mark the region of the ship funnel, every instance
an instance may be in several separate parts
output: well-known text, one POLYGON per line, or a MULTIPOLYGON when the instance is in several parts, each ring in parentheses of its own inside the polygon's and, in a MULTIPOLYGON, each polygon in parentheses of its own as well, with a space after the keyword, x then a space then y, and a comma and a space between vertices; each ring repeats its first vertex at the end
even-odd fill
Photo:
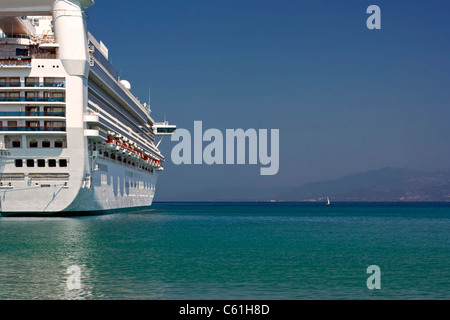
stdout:
POLYGON ((83 15, 83 3, 76 1, 55 0, 52 11, 53 15, 53 23, 55 30, 55 34, 56 42, 60 45, 59 52, 59 56, 67 72, 71 75, 76 75, 85 77, 87 80, 89 69, 89 61, 86 31, 86 27, 83 15))
MULTIPOLYGON (((0 16, 29 16, 50 15, 52 12, 52 8, 55 2, 59 0, 0 0, 0 16)), ((83 9, 83 10, 90 6, 94 5, 94 0, 64 0, 67 2, 71 2, 83 9)))

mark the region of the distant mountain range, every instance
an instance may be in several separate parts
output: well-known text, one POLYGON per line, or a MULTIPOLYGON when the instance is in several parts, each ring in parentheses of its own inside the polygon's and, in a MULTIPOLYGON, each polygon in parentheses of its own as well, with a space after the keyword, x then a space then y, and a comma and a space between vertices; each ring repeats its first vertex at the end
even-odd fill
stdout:
MULTIPOLYGON (((325 201, 328 196, 331 201, 353 202, 362 201, 439 201, 450 201, 450 169, 433 172, 429 172, 403 168, 394 168, 386 167, 381 169, 357 173, 333 180, 308 183, 298 187, 241 187, 208 189, 201 192, 191 192, 176 196, 176 201, 267 201, 271 200, 282 201, 325 201)), ((159 198, 158 201, 174 201, 175 199, 164 199, 159 198)))
POLYGON ((308 183, 300 187, 289 190, 278 195, 277 200, 294 201, 321 201, 329 197, 331 201, 450 201, 450 170, 444 170, 432 173, 404 168, 392 168, 386 167, 386 168, 349 175, 339 179, 320 182, 308 183))

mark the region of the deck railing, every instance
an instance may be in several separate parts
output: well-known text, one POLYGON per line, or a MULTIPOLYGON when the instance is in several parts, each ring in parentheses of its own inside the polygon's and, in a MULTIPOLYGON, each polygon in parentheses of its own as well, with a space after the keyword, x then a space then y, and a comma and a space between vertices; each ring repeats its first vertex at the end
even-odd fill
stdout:
POLYGON ((6 101, 9 102, 65 102, 65 97, 0 97, 0 102, 6 101))
POLYGON ((0 87, 47 87, 45 88, 52 87, 60 87, 64 88, 66 83, 62 82, 52 82, 54 83, 46 82, 0 82, 0 87))
POLYGON ((0 33, 0 39, 3 38, 17 38, 30 39, 30 36, 25 34, 8 34, 0 33))
POLYGON ((31 126, 25 127, 13 126, 9 126, 7 127, 0 127, 0 131, 66 131, 66 126, 62 127, 29 127, 31 126))
POLYGON ((26 60, 8 59, 0 59, 0 67, 20 66, 27 66, 31 67, 31 60, 26 60))
POLYGON ((0 112, 0 117, 24 117, 22 116, 29 117, 34 117, 38 116, 49 117, 65 117, 65 112, 27 112, 7 111, 3 111, 5 112, 0 112))

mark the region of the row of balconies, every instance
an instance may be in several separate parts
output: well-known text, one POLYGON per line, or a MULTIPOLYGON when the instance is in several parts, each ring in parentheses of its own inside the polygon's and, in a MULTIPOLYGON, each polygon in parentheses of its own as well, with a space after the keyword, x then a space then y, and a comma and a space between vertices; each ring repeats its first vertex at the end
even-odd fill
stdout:
POLYGON ((54 83, 46 82, 0 82, 0 87, 41 87, 50 88, 55 87, 62 88, 66 87, 64 82, 52 82, 54 83))
POLYGON ((28 131, 51 132, 55 131, 59 132, 62 131, 66 131, 66 121, 36 121, 38 120, 30 121, 14 121, 8 120, 10 121, 0 121, 0 131, 7 132, 19 132, 28 131))
POLYGON ((26 60, 8 59, 1 59, 0 57, 0 68, 4 68, 19 67, 31 68, 31 60, 26 60))
MULTIPOLYGON (((39 121, 47 119, 54 118, 58 120, 66 117, 65 107, 61 106, 26 106, 25 108, 14 106, 4 107, 0 108, 0 127, 2 124, 2 120, 9 120, 5 122, 8 127, 21 127, 24 125, 18 125, 18 120, 26 120, 26 123, 39 123, 39 121), (32 119, 36 121, 30 121, 32 117, 37 118, 41 119, 32 119)), ((5 129, 2 131, 11 131, 5 129)), ((39 125, 34 126, 39 128, 39 125)))
POLYGON ((65 102, 65 97, 58 96, 58 97, 51 96, 43 97, 33 97, 27 96, 29 97, 11 96, 1 96, 1 92, 0 94, 0 102, 65 102))
POLYGON ((24 111, 26 112, 18 111, 3 111, 5 112, 0 112, 0 117, 65 117, 66 113, 64 111, 58 112, 46 111, 42 112, 34 111, 24 111))
POLYGON ((65 92, 52 92, 44 91, 46 92, 34 91, 0 91, 0 102, 25 102, 29 103, 40 102, 56 102, 58 103, 65 102, 65 92))
POLYGON ((65 88, 65 79, 61 77, 56 78, 54 77, 0 77, 0 88, 5 87, 36 87, 53 88, 57 87, 58 88, 65 88))
POLYGON ((49 132, 56 131, 60 132, 61 131, 65 132, 67 127, 63 126, 29 126, 17 127, 8 126, 6 127, 0 127, 0 131, 12 131, 10 132, 32 131, 49 132))

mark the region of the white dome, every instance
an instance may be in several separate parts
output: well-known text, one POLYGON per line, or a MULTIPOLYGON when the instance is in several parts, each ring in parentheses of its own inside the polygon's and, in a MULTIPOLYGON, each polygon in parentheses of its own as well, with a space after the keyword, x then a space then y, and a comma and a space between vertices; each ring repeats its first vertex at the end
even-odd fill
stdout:
POLYGON ((120 80, 120 83, 128 90, 132 89, 131 88, 131 84, 126 80, 120 80))

